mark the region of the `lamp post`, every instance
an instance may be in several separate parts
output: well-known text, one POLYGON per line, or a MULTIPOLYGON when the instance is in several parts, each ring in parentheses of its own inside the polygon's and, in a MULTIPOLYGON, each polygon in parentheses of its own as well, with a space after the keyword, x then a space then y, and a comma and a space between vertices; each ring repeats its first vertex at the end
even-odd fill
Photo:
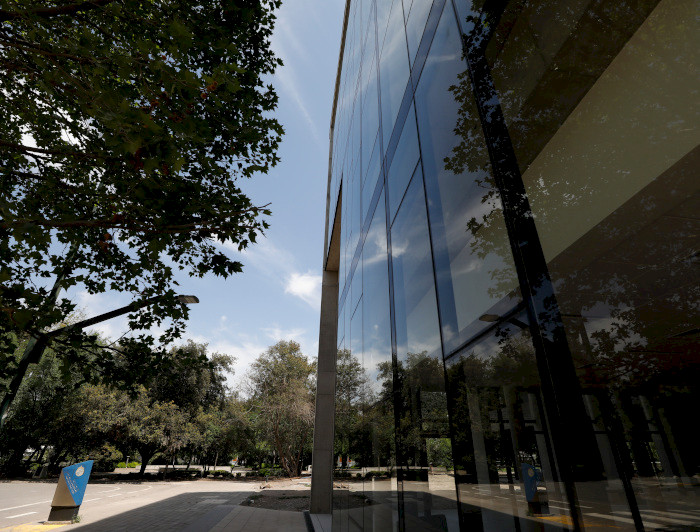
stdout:
MULTIPOLYGON (((39 362, 44 351, 53 338, 72 331, 79 330, 127 313, 136 311, 153 304, 167 296, 161 295, 136 301, 118 309, 50 331, 41 333, 30 338, 18 366, 16 375, 11 381, 8 392, 4 396, 0 409, 0 430, 3 428, 9 407, 17 393, 23 379, 30 364, 39 362)), ((176 295, 175 299, 185 305, 199 303, 199 299, 193 295, 176 295)))

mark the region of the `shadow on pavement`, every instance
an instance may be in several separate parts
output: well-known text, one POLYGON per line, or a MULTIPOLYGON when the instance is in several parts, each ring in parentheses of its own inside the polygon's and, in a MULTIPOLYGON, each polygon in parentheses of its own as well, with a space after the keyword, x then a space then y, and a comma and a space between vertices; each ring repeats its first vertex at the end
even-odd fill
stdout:
POLYGON ((222 492, 213 491, 182 494, 108 517, 91 522, 83 522, 71 528, 78 528, 82 531, 141 531, 181 531, 188 530, 207 531, 218 523, 239 504, 250 496, 252 492, 222 492))

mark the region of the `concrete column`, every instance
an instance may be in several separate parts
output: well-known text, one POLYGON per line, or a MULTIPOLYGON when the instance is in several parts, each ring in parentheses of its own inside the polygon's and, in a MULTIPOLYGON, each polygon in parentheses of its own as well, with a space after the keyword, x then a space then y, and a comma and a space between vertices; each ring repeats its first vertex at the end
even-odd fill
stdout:
POLYGON ((338 271, 323 271, 319 342, 316 405, 314 431, 310 514, 332 514, 332 485, 334 429, 337 340, 338 304, 338 271))

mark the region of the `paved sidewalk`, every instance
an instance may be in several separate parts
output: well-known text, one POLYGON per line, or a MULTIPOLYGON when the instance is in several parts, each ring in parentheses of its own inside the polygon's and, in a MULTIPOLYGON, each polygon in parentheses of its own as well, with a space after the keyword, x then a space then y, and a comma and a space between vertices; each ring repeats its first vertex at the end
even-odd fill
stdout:
POLYGON ((67 532, 76 529, 96 531, 149 531, 162 530, 186 532, 237 532, 241 531, 260 532, 307 532, 307 527, 302 512, 279 511, 241 506, 219 505, 189 524, 185 525, 174 520, 161 521, 154 524, 147 520, 124 517, 118 521, 108 520, 104 523, 94 523, 87 525, 76 524, 72 525, 45 525, 38 523, 26 524, 0 529, 4 532, 43 532, 58 528, 63 528, 62 532, 67 532))
MULTIPOLYGON (((280 532, 284 531, 293 532, 307 532, 307 527, 302 512, 283 511, 237 506, 232 510, 216 525, 208 530, 212 532, 236 532, 241 531, 280 532)), ((195 532, 194 528, 191 532, 195 532)))
MULTIPOLYGON (((81 522, 71 525, 43 525, 39 520, 48 516, 51 485, 35 486, 29 483, 14 482, 4 486, 6 495, 13 490, 22 492, 3 513, 7 515, 0 522, 0 532, 45 532, 59 527, 58 532, 111 532, 115 531, 180 532, 211 532, 233 531, 274 532, 279 531, 306 532, 307 528, 302 512, 265 509, 239 505, 244 501, 261 490, 261 482, 217 482, 197 481, 197 482, 90 485, 80 512, 81 522), (33 515, 16 524, 3 527, 8 518, 33 515), (13 516, 14 512, 23 512, 18 516, 13 516)), ((274 482, 287 489, 294 488, 293 481, 274 482)))
POLYGON ((186 532, 237 532, 241 531, 260 532, 307 532, 307 527, 302 512, 279 511, 241 506, 220 505, 188 525, 184 525, 171 521, 161 522, 154 526, 147 521, 124 518, 121 522, 95 523, 87 526, 78 524, 72 525, 45 525, 38 523, 26 524, 0 529, 4 532, 42 532, 58 528, 63 528, 62 532, 67 532, 79 528, 83 530, 126 531, 147 531, 162 530, 186 532))

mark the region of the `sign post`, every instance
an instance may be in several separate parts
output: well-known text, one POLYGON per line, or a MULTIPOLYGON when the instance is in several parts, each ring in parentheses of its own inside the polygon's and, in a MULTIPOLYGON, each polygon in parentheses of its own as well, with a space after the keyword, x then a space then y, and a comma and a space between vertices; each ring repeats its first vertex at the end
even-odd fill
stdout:
POLYGON ((54 523, 58 521, 67 522, 74 522, 78 514, 80 506, 82 503, 94 460, 89 460, 62 469, 61 473, 51 506, 48 523, 54 523))
POLYGON ((545 493, 538 491, 538 487, 542 482, 541 471, 531 465, 526 463, 522 463, 521 468, 525 494, 528 506, 528 513, 531 515, 545 515, 549 514, 547 497, 545 493))

